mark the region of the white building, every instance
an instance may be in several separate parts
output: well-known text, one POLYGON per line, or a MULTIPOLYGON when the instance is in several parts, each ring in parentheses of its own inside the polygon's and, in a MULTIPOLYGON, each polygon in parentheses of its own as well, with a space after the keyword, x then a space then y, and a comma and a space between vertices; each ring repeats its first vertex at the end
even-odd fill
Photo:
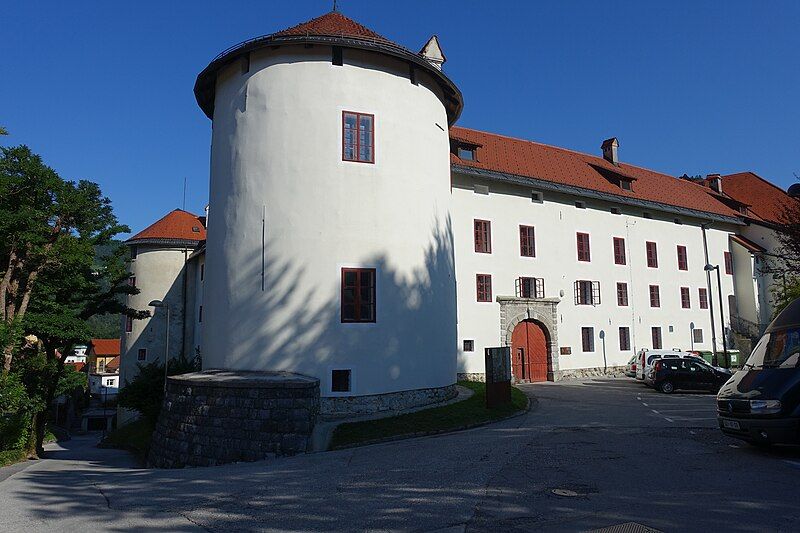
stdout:
MULTIPOLYGON (((141 291, 128 304, 144 310, 151 299, 164 300, 171 310, 170 354, 202 355, 203 367, 242 370, 289 370, 320 378, 324 412, 370 410, 436 401, 449 394, 458 375, 480 377, 484 371, 484 347, 511 345, 513 374, 520 380, 558 379, 566 375, 602 371, 624 365, 638 348, 721 349, 733 302, 760 299, 765 288, 754 282, 751 269, 725 268, 740 260, 732 244, 754 240, 741 235, 748 222, 739 203, 707 186, 625 163, 616 139, 605 140, 598 156, 454 126, 463 105, 460 92, 441 70, 445 59, 435 36, 415 54, 334 11, 301 25, 237 45, 217 57, 199 76, 194 90, 200 107, 212 121, 210 203, 207 241, 204 218, 176 211, 131 239, 131 273, 141 291), (703 269, 708 264, 720 266, 720 294, 715 273, 703 269), (713 330, 709 306, 716 310, 713 330)), ((164 354, 165 312, 160 308, 153 319, 133 322, 123 334, 123 383, 137 363, 164 354)))
POLYGON ((87 353, 88 347, 85 345, 77 345, 72 351, 72 353, 66 356, 65 363, 68 364, 81 363, 85 363, 87 359, 87 353))

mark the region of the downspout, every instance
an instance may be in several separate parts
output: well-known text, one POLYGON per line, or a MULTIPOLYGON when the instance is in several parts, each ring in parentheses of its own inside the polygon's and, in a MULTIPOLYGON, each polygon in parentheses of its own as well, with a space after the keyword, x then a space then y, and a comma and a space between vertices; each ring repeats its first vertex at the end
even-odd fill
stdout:
MULTIPOLYGON (((707 301, 709 305, 712 340, 712 362, 715 366, 717 363, 716 338, 715 328, 713 298, 711 290, 711 277, 710 272, 704 268, 707 279, 707 301)), ((701 224, 705 259, 705 263, 704 267, 709 264, 709 259, 707 241, 706 231, 708 223, 701 224)))

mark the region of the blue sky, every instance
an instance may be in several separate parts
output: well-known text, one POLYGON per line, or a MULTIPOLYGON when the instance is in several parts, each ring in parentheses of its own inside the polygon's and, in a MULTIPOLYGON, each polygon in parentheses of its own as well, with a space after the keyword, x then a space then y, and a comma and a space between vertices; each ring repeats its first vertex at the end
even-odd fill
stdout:
MULTIPOLYGON (((338 0, 341 12, 408 48, 419 49, 432 33, 438 35, 448 59, 444 69, 465 94, 465 110, 458 124, 598 154, 603 138, 618 136, 621 160, 675 175, 752 170, 786 188, 800 172, 800 1, 747 2, 535 1, 526 2, 418 0, 395 2, 338 0)), ((200 213, 207 200, 210 123, 197 106, 192 91, 195 77, 218 52, 242 40, 283 29, 329 11, 333 2, 310 0, 76 2, 19 0, 5 5, 1 16, 3 80, 0 84, 0 123, 12 133, 0 144, 28 144, 65 178, 97 181, 113 202, 120 220, 137 231, 181 204, 184 177, 188 180, 187 209, 200 213)))

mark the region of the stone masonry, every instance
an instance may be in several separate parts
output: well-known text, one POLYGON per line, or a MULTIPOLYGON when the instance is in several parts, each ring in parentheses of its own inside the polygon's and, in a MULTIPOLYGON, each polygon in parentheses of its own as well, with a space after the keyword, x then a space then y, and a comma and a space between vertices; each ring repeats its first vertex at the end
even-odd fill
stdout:
POLYGON ((453 398, 458 394, 455 384, 447 386, 403 391, 373 395, 357 396, 325 397, 321 398, 322 414, 327 418, 332 418, 365 415, 391 411, 400 412, 412 408, 444 402, 453 398))
POLYGON ((320 401, 319 379, 287 372, 258 372, 207 370, 169 378, 165 400, 155 429, 148 459, 149 466, 161 468, 179 468, 187 466, 209 466, 239 461, 255 461, 279 455, 290 455, 305 452, 319 411, 320 401))

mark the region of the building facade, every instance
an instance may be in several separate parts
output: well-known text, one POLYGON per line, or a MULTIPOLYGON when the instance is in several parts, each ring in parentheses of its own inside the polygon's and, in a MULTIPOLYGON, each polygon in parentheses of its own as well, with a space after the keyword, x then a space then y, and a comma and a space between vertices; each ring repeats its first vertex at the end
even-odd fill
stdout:
POLYGON ((484 347, 510 346, 515 379, 533 381, 609 371, 624 365, 639 348, 722 349, 722 337, 729 334, 731 310, 755 307, 767 288, 754 277, 754 254, 736 247, 767 246, 743 234, 750 227, 742 203, 702 182, 669 176, 623 162, 617 139, 605 140, 597 156, 454 126, 464 102, 456 86, 441 72, 445 57, 435 36, 417 53, 411 52, 334 11, 301 25, 237 45, 217 57, 199 76, 194 90, 200 107, 213 122, 208 219, 177 210, 128 241, 132 250, 131 274, 141 292, 130 299, 129 306, 144 310, 152 299, 167 303, 173 316, 167 336, 163 307, 150 319, 127 324, 123 336, 123 384, 138 362, 166 353, 165 338, 170 337, 170 356, 200 354, 204 368, 240 370, 288 370, 320 378, 324 413, 366 412, 428 403, 448 397, 458 376, 480 379, 484 372, 484 347))

